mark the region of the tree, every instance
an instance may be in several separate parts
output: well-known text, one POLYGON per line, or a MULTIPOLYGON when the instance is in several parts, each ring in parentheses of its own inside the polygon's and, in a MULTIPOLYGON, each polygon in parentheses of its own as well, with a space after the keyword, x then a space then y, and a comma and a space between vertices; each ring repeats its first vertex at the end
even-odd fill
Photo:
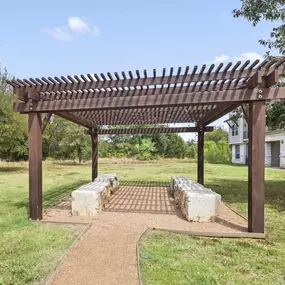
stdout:
POLYGON ((186 144, 182 138, 182 137, 177 134, 172 133, 168 133, 167 136, 168 141, 167 148, 165 154, 166 157, 171 158, 184 158, 185 156, 186 144))
POLYGON ((55 117, 53 121, 49 123, 45 131, 43 138, 43 149, 44 157, 48 156, 57 159, 73 159, 77 158, 80 164, 83 159, 91 159, 91 141, 90 136, 84 134, 84 128, 71 122, 61 118, 55 117))
POLYGON ((186 142, 185 156, 188 158, 195 158, 195 157, 197 153, 197 146, 196 142, 192 139, 186 142))
POLYGON ((6 82, 7 79, 11 79, 12 77, 7 71, 6 69, 2 70, 0 65, 0 159, 10 160, 8 161, 26 159, 28 155, 27 140, 27 116, 24 116, 17 113, 13 112, 13 103, 15 100, 14 95, 11 88, 6 82))
POLYGON ((217 143, 222 140, 223 141, 227 141, 228 135, 227 131, 220 127, 217 127, 213 132, 209 132, 205 134, 205 141, 213 141, 217 143))
POLYGON ((205 141, 205 159, 210 163, 230 163, 231 159, 231 152, 229 146, 227 142, 223 140, 220 141, 216 143, 213 141, 205 141))
MULTIPOLYGON (((274 48, 280 51, 281 54, 285 54, 285 22, 284 24, 285 16, 285 0, 241 0, 242 4, 240 9, 234 9, 233 12, 234 17, 243 17, 251 22, 255 27, 260 21, 265 20, 277 23, 277 26, 271 31, 270 38, 266 40, 262 39, 258 40, 260 44, 267 47, 270 50, 274 48)), ((269 54, 269 51, 266 53, 269 54)))
MULTIPOLYGON (((285 16, 285 0, 241 0, 242 4, 240 9, 234 9, 233 12, 234 17, 243 17, 251 22, 255 27, 260 21, 265 20, 273 22, 276 22, 277 26, 273 29, 270 35, 270 39, 265 40, 260 38, 259 42, 261 45, 266 46, 269 50, 266 54, 268 57, 271 49, 277 49, 281 54, 285 55, 285 22, 284 24, 285 16)), ((280 129, 285 127, 284 121, 285 113, 285 102, 281 101, 268 104, 266 112, 267 116, 266 121, 267 125, 271 127, 280 129)), ((240 117, 241 115, 240 109, 234 114, 236 117, 240 117)), ((284 81, 280 80, 277 86, 284 85, 284 81)))
POLYGON ((142 139, 141 143, 135 145, 135 149, 137 153, 136 157, 141 160, 148 160, 152 158, 156 151, 155 145, 154 142, 151 141, 151 139, 142 139))

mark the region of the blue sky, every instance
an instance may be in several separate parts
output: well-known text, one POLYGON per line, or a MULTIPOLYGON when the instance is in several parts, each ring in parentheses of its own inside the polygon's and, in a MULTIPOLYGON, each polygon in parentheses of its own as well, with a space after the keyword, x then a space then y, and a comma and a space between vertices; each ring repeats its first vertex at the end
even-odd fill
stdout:
MULTIPOLYGON (((244 19, 233 19, 232 10, 241 6, 241 0, 207 0, 203 1, 179 0, 174 1, 167 0, 83 1, 54 1, 16 1, 10 0, 1 3, 0 18, 0 63, 17 77, 30 77, 53 76, 73 74, 124 71, 140 69, 158 69, 190 65, 237 60, 254 59, 262 56, 266 50, 257 43, 259 39, 268 37, 271 30, 274 25, 267 22, 262 23, 255 28, 244 19)), ((221 119, 216 124, 221 124, 221 119)))

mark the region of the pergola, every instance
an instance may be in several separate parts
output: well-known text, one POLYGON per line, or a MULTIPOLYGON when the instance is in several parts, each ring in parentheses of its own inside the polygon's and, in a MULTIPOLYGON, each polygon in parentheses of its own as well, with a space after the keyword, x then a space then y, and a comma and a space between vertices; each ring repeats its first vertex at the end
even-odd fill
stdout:
POLYGON ((19 101, 14 104, 14 111, 29 115, 29 194, 30 220, 42 219, 42 133, 51 115, 54 114, 87 128, 92 140, 92 181, 98 174, 98 135, 176 132, 198 132, 198 182, 204 184, 204 132, 214 130, 209 124, 240 106, 248 105, 246 116, 248 120, 249 132, 248 204, 248 230, 252 232, 264 232, 264 166, 265 122, 266 100, 285 99, 285 87, 269 88, 277 83, 279 76, 285 74, 285 59, 277 58, 261 62, 257 60, 253 62, 249 61, 215 65, 189 68, 163 69, 159 75, 155 68, 150 74, 145 71, 100 74, 94 74, 41 78, 19 79, 9 81, 19 101), (133 128, 128 125, 172 124, 175 123, 195 123, 195 127, 163 127, 133 128), (122 126, 118 129, 108 127, 115 125, 122 126), (47 114, 42 118, 43 113, 47 114))

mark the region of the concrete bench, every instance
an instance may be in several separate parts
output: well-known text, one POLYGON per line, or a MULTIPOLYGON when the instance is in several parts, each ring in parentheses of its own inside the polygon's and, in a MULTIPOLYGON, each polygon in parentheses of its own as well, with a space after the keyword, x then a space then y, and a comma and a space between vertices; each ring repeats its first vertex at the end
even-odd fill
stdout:
POLYGON ((96 178, 95 178, 94 182, 105 182, 109 183, 111 188, 111 192, 112 194, 116 192, 118 190, 119 186, 119 182, 117 178, 116 174, 105 174, 101 175, 96 178))
POLYGON ((174 176, 171 180, 171 192, 174 196, 175 201, 181 209, 183 216, 189 221, 212 221, 216 214, 217 207, 218 207, 221 201, 221 196, 210 189, 184 176, 174 176))
POLYGON ((115 174, 109 174, 103 175, 98 177, 92 182, 88 184, 80 186, 78 189, 72 192, 72 215, 79 216, 94 216, 101 211, 104 204, 108 202, 110 198, 112 193, 113 193, 118 189, 119 185, 118 180, 115 174))

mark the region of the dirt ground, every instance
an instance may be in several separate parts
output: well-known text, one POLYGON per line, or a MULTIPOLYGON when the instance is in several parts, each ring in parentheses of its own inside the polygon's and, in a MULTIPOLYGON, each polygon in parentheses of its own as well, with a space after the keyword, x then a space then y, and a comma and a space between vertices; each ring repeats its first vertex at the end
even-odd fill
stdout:
POLYGON ((152 227, 186 230, 222 232, 229 232, 246 231, 247 221, 238 215, 222 203, 219 207, 216 222, 202 223, 191 223, 183 219, 179 210, 176 206, 174 201, 170 195, 168 187, 149 187, 123 186, 113 195, 103 211, 96 217, 90 218, 72 217, 70 213, 71 209, 71 202, 69 198, 62 201, 56 206, 48 210, 44 216, 44 220, 55 221, 80 222, 91 222, 91 226, 85 234, 76 242, 67 255, 57 273, 49 284, 57 285, 62 284, 91 285, 138 285, 138 279, 136 253, 136 243, 145 230, 152 227))

